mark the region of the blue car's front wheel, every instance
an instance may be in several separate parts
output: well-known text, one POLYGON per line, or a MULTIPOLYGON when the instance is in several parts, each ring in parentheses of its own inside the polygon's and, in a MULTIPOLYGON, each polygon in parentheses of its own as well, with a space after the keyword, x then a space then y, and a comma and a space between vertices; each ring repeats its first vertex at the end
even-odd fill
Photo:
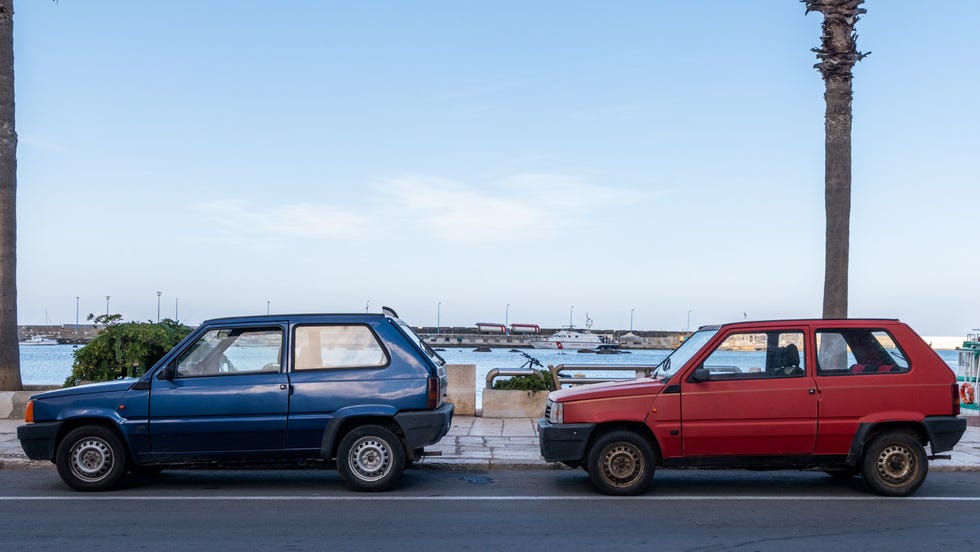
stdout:
POLYGON ((65 483, 76 490, 85 491, 103 491, 113 489, 125 475, 127 467, 127 455, 122 441, 114 431, 106 427, 98 425, 87 425, 72 430, 60 441, 56 453, 56 464, 60 476, 65 483))

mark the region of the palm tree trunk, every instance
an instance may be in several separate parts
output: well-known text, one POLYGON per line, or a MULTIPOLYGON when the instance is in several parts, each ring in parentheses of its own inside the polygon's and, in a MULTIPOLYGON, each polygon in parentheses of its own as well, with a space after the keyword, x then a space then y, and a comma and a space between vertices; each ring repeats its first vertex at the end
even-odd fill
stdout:
POLYGON ((17 328, 16 250, 16 155, 17 137, 15 129, 13 32, 13 0, 0 0, 0 390, 17 391, 23 388, 20 370, 17 328))
POLYGON ((865 0, 802 0, 806 5, 806 12, 817 11, 825 15, 822 27, 821 48, 813 49, 820 61, 814 66, 820 71, 825 83, 825 200, 826 222, 825 247, 825 269, 823 311, 823 318, 847 318, 848 305, 849 229, 851 182, 852 67, 867 54, 857 51, 854 29, 859 17, 867 11, 860 6, 865 0))

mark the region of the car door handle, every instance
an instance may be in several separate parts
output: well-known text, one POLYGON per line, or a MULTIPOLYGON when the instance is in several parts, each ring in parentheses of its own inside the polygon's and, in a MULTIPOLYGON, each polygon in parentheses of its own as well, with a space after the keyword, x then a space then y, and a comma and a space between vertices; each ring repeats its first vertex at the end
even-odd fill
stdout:
POLYGON ((288 384, 281 384, 280 386, 280 390, 286 390, 288 386, 286 385, 288 384))
POLYGON ((808 390, 810 395, 814 395, 816 392, 816 390, 812 388, 808 390))

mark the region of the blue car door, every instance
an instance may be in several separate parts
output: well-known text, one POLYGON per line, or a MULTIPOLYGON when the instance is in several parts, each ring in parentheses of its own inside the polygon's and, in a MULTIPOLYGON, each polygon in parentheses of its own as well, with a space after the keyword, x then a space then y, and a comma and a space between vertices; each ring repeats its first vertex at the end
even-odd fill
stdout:
POLYGON ((236 453, 276 450, 284 448, 289 394, 288 380, 281 367, 283 327, 266 323, 262 326, 220 326, 207 328, 152 381, 149 415, 150 454, 182 456, 219 456, 236 453))

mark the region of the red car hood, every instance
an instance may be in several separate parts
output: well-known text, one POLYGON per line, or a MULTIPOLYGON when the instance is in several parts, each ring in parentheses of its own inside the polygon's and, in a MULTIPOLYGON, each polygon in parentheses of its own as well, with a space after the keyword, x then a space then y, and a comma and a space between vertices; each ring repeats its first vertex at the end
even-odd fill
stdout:
POLYGON ((660 393, 665 385, 659 381, 648 378, 641 378, 635 380, 583 385, 550 393, 549 398, 555 401, 584 400, 641 395, 654 395, 660 393))

